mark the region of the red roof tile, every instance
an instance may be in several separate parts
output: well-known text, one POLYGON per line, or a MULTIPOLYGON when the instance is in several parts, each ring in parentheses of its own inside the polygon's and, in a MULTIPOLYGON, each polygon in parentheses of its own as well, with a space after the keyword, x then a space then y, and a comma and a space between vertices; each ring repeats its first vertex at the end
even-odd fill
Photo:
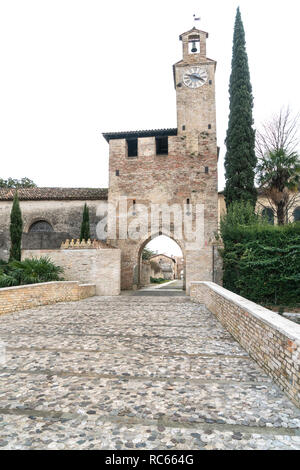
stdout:
MULTIPOLYGON (((108 196, 108 188, 60 188, 62 187, 54 188, 38 188, 22 188, 18 189, 19 200, 107 200, 108 196)), ((0 201, 9 201, 13 199, 15 193, 15 189, 7 188, 9 189, 0 189, 0 201)))

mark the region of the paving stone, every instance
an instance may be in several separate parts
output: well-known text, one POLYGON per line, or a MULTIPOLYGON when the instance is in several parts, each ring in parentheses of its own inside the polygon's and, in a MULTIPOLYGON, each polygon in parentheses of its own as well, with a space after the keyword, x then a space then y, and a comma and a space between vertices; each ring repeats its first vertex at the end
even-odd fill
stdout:
POLYGON ((6 343, 6 363, 0 368, 0 407, 1 449, 185 449, 300 449, 300 412, 248 355, 205 307, 190 302, 187 297, 167 296, 162 297, 132 296, 108 297, 95 297, 74 303, 62 303, 0 316, 0 340, 6 343))

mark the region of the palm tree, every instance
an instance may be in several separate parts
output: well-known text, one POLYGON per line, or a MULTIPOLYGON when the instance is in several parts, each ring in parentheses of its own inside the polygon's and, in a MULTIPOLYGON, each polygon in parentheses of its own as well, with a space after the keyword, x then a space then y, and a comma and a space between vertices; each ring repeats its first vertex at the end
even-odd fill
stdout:
POLYGON ((263 125, 262 131, 257 131, 256 138, 256 151, 258 159, 258 164, 256 170, 257 181, 264 194, 267 198, 277 217, 279 225, 284 225, 287 220, 287 210, 290 204, 293 192, 298 197, 300 178, 300 163, 298 149, 299 142, 298 133, 298 124, 299 116, 292 117, 288 107, 286 110, 282 109, 278 115, 274 116, 272 120, 263 125))

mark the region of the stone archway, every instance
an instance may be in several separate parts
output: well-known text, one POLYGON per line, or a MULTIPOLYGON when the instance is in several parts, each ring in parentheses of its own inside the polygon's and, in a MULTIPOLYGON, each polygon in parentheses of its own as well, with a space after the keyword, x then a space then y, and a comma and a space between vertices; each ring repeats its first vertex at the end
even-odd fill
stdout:
POLYGON ((174 241, 178 246, 181 249, 183 261, 183 290, 187 289, 186 288, 186 260, 184 242, 176 239, 166 232, 161 231, 154 235, 145 237, 136 248, 135 257, 135 263, 136 263, 134 268, 135 276, 134 275, 136 282, 135 287, 138 288, 141 286, 141 268, 142 252, 149 242, 162 235, 163 235, 174 241))

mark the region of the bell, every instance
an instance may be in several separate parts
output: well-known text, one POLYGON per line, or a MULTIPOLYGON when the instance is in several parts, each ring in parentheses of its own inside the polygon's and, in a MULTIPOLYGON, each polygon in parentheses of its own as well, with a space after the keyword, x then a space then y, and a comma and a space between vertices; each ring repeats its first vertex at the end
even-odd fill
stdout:
POLYGON ((191 53, 192 51, 192 53, 196 53, 197 51, 197 49, 195 41, 194 41, 192 45, 191 53))

